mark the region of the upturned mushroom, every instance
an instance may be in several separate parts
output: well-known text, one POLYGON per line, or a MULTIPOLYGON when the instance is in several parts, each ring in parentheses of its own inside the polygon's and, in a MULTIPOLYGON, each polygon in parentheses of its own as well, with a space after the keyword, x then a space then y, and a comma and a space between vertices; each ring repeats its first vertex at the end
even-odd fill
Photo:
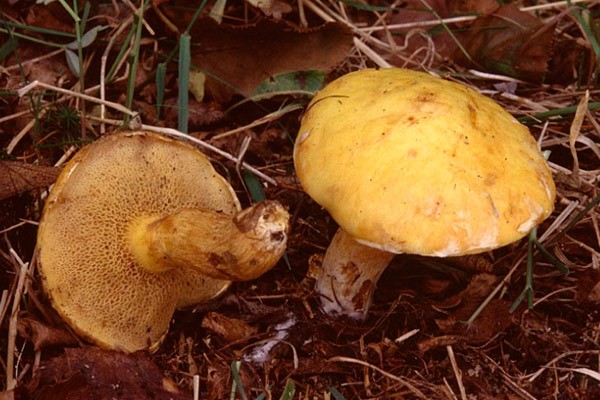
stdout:
POLYGON ((206 157, 193 146, 148 132, 130 132, 108 135, 81 149, 64 168, 47 200, 38 234, 39 269, 44 287, 54 307, 78 334, 99 346, 129 352, 156 349, 165 335, 175 309, 208 301, 225 291, 232 281, 242 281, 254 279, 273 267, 283 254, 287 240, 289 214, 277 201, 263 201, 243 211, 231 186, 214 169, 206 157))
POLYGON ((547 162, 528 130, 494 101, 463 85, 418 72, 402 69, 366 69, 345 75, 330 83, 313 98, 302 119, 294 150, 294 161, 297 175, 305 191, 330 213, 339 226, 316 277, 316 291, 320 294, 322 307, 326 313, 360 319, 366 318, 378 279, 395 254, 405 253, 440 257, 466 255, 491 250, 519 240, 552 213, 555 196, 555 186, 547 162))

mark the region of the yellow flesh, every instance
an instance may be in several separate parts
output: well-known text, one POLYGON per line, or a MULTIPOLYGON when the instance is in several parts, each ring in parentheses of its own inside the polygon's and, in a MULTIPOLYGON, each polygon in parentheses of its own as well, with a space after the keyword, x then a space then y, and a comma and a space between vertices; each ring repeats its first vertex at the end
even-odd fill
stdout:
POLYGON ((49 196, 38 234, 38 246, 40 254, 40 271, 47 291, 55 307, 77 332, 102 346, 127 351, 155 348, 166 331, 175 308, 210 300, 228 287, 230 281, 213 279, 188 269, 175 269, 153 274, 136 263, 126 240, 129 227, 136 219, 166 214, 187 208, 208 208, 232 215, 239 211, 240 206, 230 186, 212 167, 204 155, 191 146, 148 133, 110 135, 81 150, 66 166, 49 196))
POLYGON ((304 115, 294 151, 294 158, 297 175, 308 194, 328 210, 341 227, 359 241, 391 252, 441 256, 480 252, 505 245, 521 238, 552 212, 555 195, 555 188, 548 166, 529 131, 493 101, 462 85, 439 79, 423 73, 400 69, 364 70, 348 74, 333 82, 315 96, 304 115))

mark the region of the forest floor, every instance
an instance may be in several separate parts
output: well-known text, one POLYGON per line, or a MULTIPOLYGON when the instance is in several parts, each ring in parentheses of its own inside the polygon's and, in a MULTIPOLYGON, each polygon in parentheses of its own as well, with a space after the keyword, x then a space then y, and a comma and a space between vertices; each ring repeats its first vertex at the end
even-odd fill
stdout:
POLYGON ((600 9, 596 1, 522 1, 500 6, 494 1, 413 0, 392 2, 382 1, 273 0, 257 2, 147 1, 144 7, 130 2, 51 2, 45 5, 23 0, 1 0, 0 7, 0 399, 272 399, 600 399, 600 125, 597 110, 600 106, 600 9), (392 66, 425 71, 465 84, 494 99, 527 126, 543 151, 550 151, 548 161, 558 189, 554 213, 537 228, 537 245, 528 239, 474 257, 448 259, 398 255, 381 278, 366 322, 330 318, 323 313, 307 267, 324 253, 337 227, 330 215, 304 193, 294 173, 293 146, 303 111, 314 93, 332 79, 357 69, 392 66), (156 353, 123 354, 101 350, 78 339, 53 311, 41 286, 35 252, 37 226, 48 189, 67 160, 86 143, 118 129, 140 128, 166 133, 173 127, 220 150, 202 149, 234 188, 245 207, 262 196, 282 202, 293 216, 286 258, 254 282, 234 283, 221 298, 176 313, 167 336, 156 353), (266 357, 257 358, 253 351, 276 337, 266 357), (527 285, 528 254, 530 259, 532 286, 527 285))

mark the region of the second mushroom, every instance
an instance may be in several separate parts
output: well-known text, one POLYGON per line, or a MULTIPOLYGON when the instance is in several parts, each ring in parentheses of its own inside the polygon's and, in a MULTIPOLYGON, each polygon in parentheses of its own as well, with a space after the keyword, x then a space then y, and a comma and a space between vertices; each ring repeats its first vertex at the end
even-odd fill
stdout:
POLYGON ((395 254, 406 253, 442 257, 478 253, 504 246, 525 236, 552 212, 556 187, 544 157, 528 129, 492 100, 463 85, 418 72, 402 69, 367 69, 348 74, 332 82, 315 96, 303 117, 294 150, 294 162, 298 177, 305 191, 329 212, 340 227, 328 248, 317 276, 316 289, 320 296, 323 309, 328 313, 363 320, 367 315, 378 280, 395 254))

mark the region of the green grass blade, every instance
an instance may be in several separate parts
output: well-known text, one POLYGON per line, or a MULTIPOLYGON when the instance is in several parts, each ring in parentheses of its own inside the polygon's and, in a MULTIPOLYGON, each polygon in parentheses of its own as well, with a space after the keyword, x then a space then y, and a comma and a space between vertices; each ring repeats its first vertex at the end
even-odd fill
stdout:
POLYGON ((127 91, 126 103, 126 107, 130 109, 132 108, 134 93, 135 90, 136 74, 138 64, 142 29, 143 23, 142 25, 143 13, 140 17, 136 14, 134 17, 135 34, 134 45, 131 63, 130 74, 128 78, 127 91))
POLYGON ((515 311, 522 302, 528 292, 528 288, 524 288, 517 298, 513 303, 510 308, 509 311, 511 313, 515 312, 515 311))
POLYGON ((59 2, 62 6, 76 23, 80 22, 81 19, 80 18, 77 14, 76 10, 75 10, 68 5, 65 0, 59 0, 59 2))
POLYGON ((341 2, 351 7, 355 8, 359 10, 369 11, 380 12, 385 12, 390 10, 394 8, 391 7, 370 5, 361 3, 357 1, 347 0, 341 0, 341 2))
POLYGON ((295 392, 295 382, 292 380, 288 379, 282 394, 280 398, 280 400, 292 400, 294 396, 295 392))
POLYGON ((185 133, 188 133, 189 108, 188 102, 189 104, 189 73, 191 61, 190 46, 191 38, 189 34, 186 33, 181 35, 180 41, 180 45, 178 69, 179 88, 178 89, 178 130, 185 133))
POLYGON ((562 236, 574 226, 593 208, 600 203, 600 194, 598 194, 587 206, 574 217, 560 233, 557 238, 554 238, 554 240, 562 236))
POLYGON ((297 71, 278 74, 260 83, 254 90, 251 95, 252 99, 256 97, 267 98, 279 95, 292 95, 296 94, 312 96, 324 86, 326 75, 325 71, 312 70, 307 71, 297 71))
POLYGON ((346 400, 346 399, 337 389, 332 386, 331 386, 328 388, 331 394, 334 398, 336 400, 346 400))
POLYGON ((79 58, 75 52, 69 49, 65 49, 65 55, 67 63, 68 66, 71 71, 76 77, 80 77, 80 73, 81 71, 79 58))
MULTIPOLYGON (((64 48, 64 44, 61 44, 50 42, 23 34, 21 33, 12 31, 12 33, 10 33, 11 34, 15 37, 26 40, 32 42, 44 45, 49 47, 60 48, 64 48)), ((0 33, 3 33, 8 34, 12 30, 10 29, 0 28, 0 33)))
POLYGON ((107 26, 96 26, 88 31, 82 35, 81 40, 76 40, 72 42, 65 45, 66 49, 76 50, 81 42, 81 48, 85 48, 92 44, 96 39, 99 32, 109 27, 107 26))
POLYGON ((16 40, 15 40, 13 36, 10 36, 8 40, 1 46, 0 47, 0 60, 4 60, 7 57, 17 48, 18 44, 16 40))
POLYGON ((166 63, 160 63, 157 68, 156 73, 157 98, 156 100, 157 104, 157 119, 160 119, 161 109, 164 101, 164 97, 166 86, 166 63))
POLYGON ((113 79, 116 72, 116 68, 120 65, 121 61, 126 53, 130 42, 134 34, 136 29, 134 24, 130 30, 129 30, 127 38, 123 42, 119 51, 119 52, 107 74, 106 80, 109 82, 113 79))
POLYGON ((567 0, 567 3, 571 9, 571 12, 577 21, 584 33, 589 42, 591 47, 595 54, 597 62, 600 61, 600 45, 597 40, 591 28, 590 23, 590 12, 586 9, 579 6, 573 6, 571 0, 567 0))
POLYGON ((203 0, 202 2, 196 10, 184 32, 184 33, 188 34, 196 22, 199 17, 200 14, 206 5, 208 1, 209 0, 203 0))
POLYGON ((266 196, 262 188, 260 180, 250 171, 244 170, 242 173, 244 181, 252 199, 256 203, 257 203, 266 199, 266 196))
POLYGON ((82 15, 80 24, 81 28, 81 31, 84 32, 87 24, 89 15, 91 10, 91 5, 89 1, 86 1, 82 15))
POLYGON ((17 22, 7 21, 5 20, 1 22, 8 28, 13 28, 18 29, 25 30, 38 33, 45 35, 63 37, 71 39, 75 38, 75 34, 68 32, 58 31, 50 29, 22 24, 17 22))
POLYGON ((533 278, 534 256, 534 243, 537 238, 537 228, 534 228, 530 233, 528 239, 528 245, 526 265, 527 269, 526 274, 527 304, 530 309, 533 307, 533 278))
MULTIPOLYGON (((551 117, 556 116, 565 116, 570 115, 575 113, 577 109, 577 105, 567 107, 534 114, 530 116, 524 116, 517 118, 518 121, 525 124, 530 123, 536 123, 539 121, 543 121, 551 117)), ((600 102, 593 102, 588 104, 588 110, 592 111, 600 108, 600 102)))
POLYGON ((235 394, 236 389, 242 399, 243 400, 249 400, 245 392, 239 373, 241 365, 241 361, 235 361, 231 363, 231 373, 233 380, 230 396, 231 400, 235 400, 235 394))
POLYGON ((554 267, 558 269, 559 271, 565 275, 568 275, 570 272, 569 268, 563 263, 555 257, 544 247, 542 243, 535 238, 534 240, 534 244, 546 259, 552 263, 554 267))
POLYGON ((534 255, 534 244, 537 239, 537 228, 534 228, 530 233, 528 237, 528 244, 526 264, 526 282, 525 287, 521 293, 513 303, 509 310, 511 313, 514 312, 526 296, 528 308, 533 308, 533 277, 534 255))

